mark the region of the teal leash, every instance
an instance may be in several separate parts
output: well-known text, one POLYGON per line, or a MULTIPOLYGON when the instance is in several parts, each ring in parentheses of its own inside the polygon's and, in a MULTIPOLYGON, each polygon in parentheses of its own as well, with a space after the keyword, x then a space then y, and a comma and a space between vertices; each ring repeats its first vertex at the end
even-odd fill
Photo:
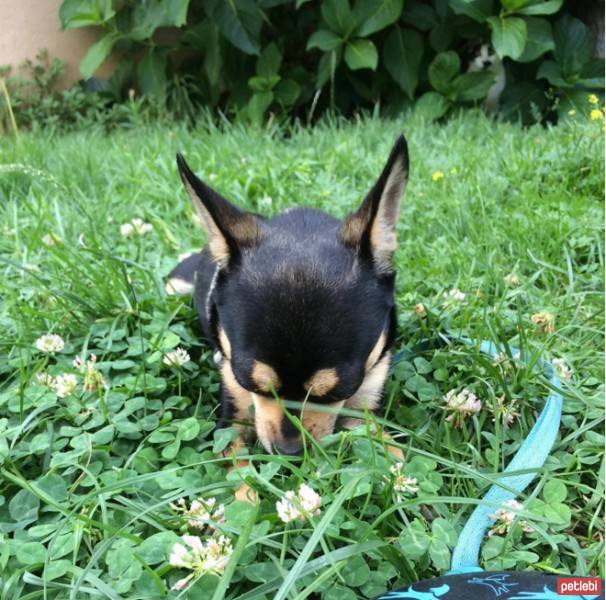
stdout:
MULTIPOLYGON (((561 383, 552 365, 544 360, 540 364, 553 389, 548 395, 543 409, 537 421, 519 449, 504 471, 498 478, 503 480, 504 487, 498 483, 493 484, 470 516, 461 533, 452 555, 451 568, 447 575, 453 575, 483 571, 479 566, 479 555, 482 542, 487 530, 494 522, 493 513, 506 502, 514 499, 525 490, 535 477, 538 470, 542 468, 551 450, 557 436, 560 424, 562 407, 561 383), (531 471, 520 474, 514 474, 520 471, 531 471)), ((410 350, 406 349, 396 354, 393 360, 393 364, 415 355, 418 351, 429 347, 426 342, 410 350)), ((480 351, 494 359, 500 350, 493 342, 481 341, 480 351)), ((454 340, 471 345, 477 344, 474 340, 459 337, 454 340)), ((444 342, 451 343, 450 338, 441 335, 444 342)), ((510 348, 514 355, 519 351, 514 348, 510 348)))

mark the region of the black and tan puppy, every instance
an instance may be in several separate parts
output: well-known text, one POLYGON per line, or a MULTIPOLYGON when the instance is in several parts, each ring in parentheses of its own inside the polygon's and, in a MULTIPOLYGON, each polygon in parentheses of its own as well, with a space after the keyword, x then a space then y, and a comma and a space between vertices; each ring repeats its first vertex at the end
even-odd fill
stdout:
POLYGON ((206 249, 182 262, 170 274, 167 289, 179 292, 194 291, 196 304, 204 333, 216 352, 222 376, 221 397, 221 421, 244 424, 253 420, 256 435, 268 453, 299 454, 304 444, 299 428, 287 417, 276 397, 301 402, 301 410, 288 409, 314 438, 319 439, 333 431, 341 408, 378 410, 388 371, 396 324, 392 259, 396 246, 396 231, 402 197, 408 177, 408 156, 406 140, 402 135, 396 142, 382 173, 357 211, 342 221, 310 208, 291 209, 269 220, 238 209, 195 176, 181 155, 177 155, 178 169, 209 240, 206 249), (305 401, 334 407, 333 412, 320 412, 305 407, 305 401))

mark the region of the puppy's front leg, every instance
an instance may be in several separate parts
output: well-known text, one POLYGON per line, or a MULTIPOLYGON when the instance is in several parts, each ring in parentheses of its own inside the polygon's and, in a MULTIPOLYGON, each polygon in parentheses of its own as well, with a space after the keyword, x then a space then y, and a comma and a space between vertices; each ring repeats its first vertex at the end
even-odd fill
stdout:
MULTIPOLYGON (((237 458, 238 452, 246 445, 240 433, 236 439, 222 454, 222 457, 232 459, 232 464, 228 466, 228 471, 236 470, 248 466, 249 462, 250 461, 237 458), (234 459, 236 464, 233 464, 234 459)), ((258 493, 246 483, 242 483, 235 493, 236 500, 246 501, 254 504, 258 503, 258 493)))
MULTIPOLYGON (((229 426, 234 418, 246 420, 242 407, 234 406, 234 399, 226 389, 224 384, 221 385, 221 415, 217 428, 229 426)), ((236 425, 240 431, 237 438, 233 441, 227 449, 222 452, 222 456, 232 460, 232 464, 228 466, 228 471, 241 468, 248 466, 249 461, 237 458, 238 453, 246 446, 243 436, 242 426, 236 425), (236 464, 233 464, 234 459, 236 464)), ((246 501, 254 504, 258 503, 258 496, 255 490, 251 488, 248 484, 242 483, 235 493, 236 500, 246 501)))
POLYGON ((401 463, 404 459, 403 451, 399 448, 390 444, 393 439, 389 432, 382 430, 382 438, 388 445, 388 452, 401 463))

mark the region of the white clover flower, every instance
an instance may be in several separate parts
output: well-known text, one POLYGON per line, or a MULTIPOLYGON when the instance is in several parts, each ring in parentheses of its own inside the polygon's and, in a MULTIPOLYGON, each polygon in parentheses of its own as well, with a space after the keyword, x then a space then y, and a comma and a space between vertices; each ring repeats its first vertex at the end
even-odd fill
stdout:
POLYGON ((59 335, 53 334, 47 334, 38 338, 35 342, 35 346, 38 351, 46 353, 53 353, 60 352, 64 347, 64 341, 59 335))
POLYGON ((445 411, 452 413, 445 419, 449 422, 453 422, 454 426, 461 427, 464 421, 467 417, 478 413, 482 407, 482 403, 471 390, 466 388, 457 393, 455 390, 450 390, 443 399, 446 403, 445 411))
POLYGON ((173 510, 182 514, 190 527, 202 530, 214 524, 224 522, 224 505, 221 504, 215 508, 216 504, 216 498, 212 497, 211 498, 194 500, 188 509, 186 501, 182 498, 175 503, 169 504, 173 510))
POLYGON ((493 415, 493 422, 500 418, 506 427, 512 426, 516 418, 520 416, 520 414, 516 409, 517 400, 513 399, 509 404, 505 404, 506 396, 504 395, 496 398, 497 402, 496 412, 493 407, 489 403, 488 408, 493 415))
POLYGON ((187 351, 180 347, 166 354, 163 359, 163 363, 169 366, 178 367, 182 366, 187 363, 191 360, 190 356, 187 351))
POLYGON ((233 551, 231 542, 226 536, 222 535, 217 538, 212 537, 206 544, 206 556, 204 562, 204 567, 207 572, 218 574, 222 573, 226 568, 233 551))
POLYGON ((265 195, 258 200, 258 205, 260 209, 267 210, 267 211, 271 209, 273 204, 273 200, 270 196, 266 195, 265 195))
POLYGON ((545 311, 533 314, 531 317, 532 322, 544 333, 554 333, 555 329, 555 317, 552 313, 545 311))
POLYGON ((276 508, 279 518, 285 523, 300 519, 308 518, 311 516, 319 516, 321 512, 321 508, 322 501, 321 496, 306 484, 302 484, 296 494, 294 491, 287 491, 282 499, 276 502, 276 508))
POLYGON ((405 494, 416 494, 419 489, 417 478, 405 476, 403 472, 403 468, 404 466, 402 462, 398 462, 390 467, 390 473, 392 474, 393 488, 396 493, 405 494))
POLYGON ((126 223, 120 226, 120 232, 123 237, 129 237, 133 235, 142 236, 151 231, 152 231, 153 227, 151 224, 145 222, 141 219, 137 217, 126 223))
POLYGON ((190 546, 190 549, 179 543, 175 543, 172 547, 169 562, 171 566, 178 568, 193 568, 194 562, 194 556, 192 552, 193 551, 199 552, 199 548, 201 547, 201 539, 193 536, 185 536, 181 539, 190 546), (189 541, 185 539, 189 537, 189 541))
POLYGON ((520 352, 518 351, 513 353, 511 357, 505 352, 497 352, 494 357, 492 364, 495 366, 500 366, 504 372, 509 372, 513 370, 516 362, 520 360, 521 356, 520 352))
POLYGON ((504 281, 507 286, 512 287, 519 287, 521 283, 519 276, 514 273, 510 273, 504 277, 504 281))
POLYGON ((36 380, 39 385, 47 387, 54 389, 56 384, 56 378, 53 376, 45 372, 40 372, 36 374, 36 380))
POLYGON ((130 223, 126 223, 120 226, 120 232, 123 237, 130 237, 134 232, 134 226, 130 223))
MULTIPOLYGON (((514 499, 503 502, 502 507, 497 510, 494 515, 490 515, 496 522, 494 527, 489 531, 488 535, 491 536, 495 534, 504 534, 509 531, 515 520, 518 515, 517 512, 522 511, 524 508, 523 504, 514 499)), ((535 530, 525 521, 519 521, 523 531, 527 533, 533 532, 535 530)))
POLYGON ((172 548, 169 560, 170 565, 177 568, 184 568, 193 571, 188 576, 178 581, 172 589, 179 590, 184 589, 192 577, 200 577, 207 573, 221 575, 225 569, 233 552, 231 541, 226 536, 212 537, 204 544, 200 538, 195 536, 186 535, 181 537, 183 544, 175 543, 172 548))
POLYGON ((557 375, 562 379, 568 381, 571 379, 573 372, 569 366, 564 359, 560 358, 553 358, 552 363, 557 375))
POLYGON ((46 233, 41 239, 42 243, 48 247, 52 247, 62 242, 61 238, 58 236, 52 233, 46 233))
POLYGON ((279 518, 285 523, 293 521, 302 517, 301 513, 296 504, 297 502, 297 498, 295 492, 291 491, 287 491, 282 499, 276 502, 276 508, 279 518))
POLYGON ((96 368, 97 356, 91 353, 89 360, 84 360, 78 355, 73 361, 73 366, 81 372, 84 376, 84 391, 93 392, 108 386, 101 372, 96 368))
POLYGON ((179 580, 173 585, 172 590, 175 591, 181 591, 186 588, 189 582, 193 576, 193 574, 191 574, 186 577, 179 580))
POLYGON ((321 513, 321 508, 322 500, 321 496, 306 484, 301 484, 299 491, 299 498, 301 505, 301 507, 305 514, 317 516, 321 513))
POLYGON ((77 377, 73 374, 61 374, 56 377, 54 388, 56 393, 59 398, 64 398, 72 394, 75 390, 77 386, 78 382, 77 377))
POLYGON ((457 288, 452 289, 443 293, 444 301, 444 306, 453 306, 462 303, 466 299, 466 294, 457 288))

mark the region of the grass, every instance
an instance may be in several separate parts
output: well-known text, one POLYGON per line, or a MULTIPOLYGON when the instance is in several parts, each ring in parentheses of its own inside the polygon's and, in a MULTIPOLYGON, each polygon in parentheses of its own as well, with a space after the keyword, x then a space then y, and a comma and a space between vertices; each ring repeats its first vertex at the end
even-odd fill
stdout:
POLYGON ((388 588, 446 571, 459 530, 494 476, 507 464, 532 426, 549 388, 535 364, 538 357, 564 359, 574 372, 565 385, 561 433, 544 468, 522 497, 523 514, 510 529, 485 539, 481 564, 488 569, 531 569, 545 572, 604 575, 603 349, 603 240, 604 156, 602 123, 579 114, 556 127, 523 129, 467 111, 438 126, 412 117, 399 121, 332 122, 309 129, 268 127, 264 131, 203 123, 194 132, 179 126, 151 124, 106 135, 96 128, 59 137, 22 134, 18 142, 0 141, 1 249, 0 325, 0 595, 4 598, 265 598, 343 600, 372 597, 388 588), (405 455, 404 474, 417 479, 418 492, 395 493, 385 445, 369 436, 369 428, 381 425, 368 416, 364 427, 310 444, 304 457, 269 456, 255 446, 252 467, 228 474, 220 452, 234 436, 232 428, 213 433, 219 382, 208 348, 201 343, 191 299, 164 296, 163 279, 180 255, 204 243, 176 172, 174 154, 180 149, 199 174, 239 205, 266 215, 302 203, 342 216, 355 207, 378 174, 394 138, 403 129, 410 140, 411 174, 399 230, 398 271, 399 347, 413 350, 395 366, 386 391, 387 421, 405 455), (177 594, 169 588, 189 572, 169 566, 170 547, 186 532, 198 534, 168 503, 212 496, 225 505, 225 521, 219 529, 232 540, 235 551, 222 579, 208 573, 177 594), (305 481, 323 496, 321 515, 285 525, 276 517, 276 500, 305 481), (439 345, 439 334, 447 331, 521 348, 523 361, 506 360, 496 365, 472 347, 439 345), (456 427, 446 420, 444 394, 468 387, 483 401, 482 410, 456 427), (92 354, 108 386, 85 392, 73 358, 92 354), (63 398, 37 380, 39 373, 77 375, 79 386, 63 398), (233 493, 243 477, 260 493, 259 509, 233 501, 233 493), (54 332, 66 340, 62 351, 45 355, 34 348, 37 337, 54 332), (122 238, 119 226, 139 216, 154 227, 147 235, 122 238), (164 366, 162 356, 179 345, 194 359, 180 368, 164 366), (541 311, 555 316, 553 332, 530 318, 541 311), (458 287, 466 299, 445 303, 444 293, 458 287), (508 427, 499 407, 520 413, 508 427), (416 315, 416 304, 423 303, 427 315, 416 315), (521 518, 534 527, 523 532, 521 518))

